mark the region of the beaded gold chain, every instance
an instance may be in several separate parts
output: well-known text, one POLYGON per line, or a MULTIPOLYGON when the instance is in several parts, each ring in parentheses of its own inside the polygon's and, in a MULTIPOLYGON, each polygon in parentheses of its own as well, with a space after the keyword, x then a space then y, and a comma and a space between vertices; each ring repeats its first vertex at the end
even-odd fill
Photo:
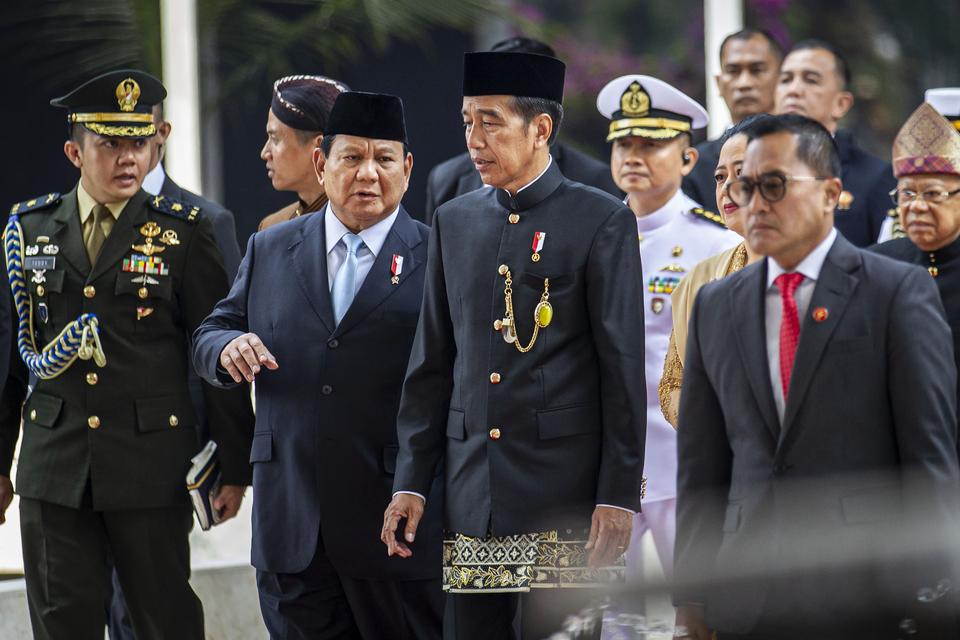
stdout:
POLYGON ((534 311, 534 329, 529 344, 525 347, 521 345, 518 339, 512 296, 512 274, 508 268, 500 268, 505 278, 504 294, 505 298, 505 316, 500 323, 500 330, 505 341, 514 345, 520 353, 525 353, 531 350, 536 342, 540 329, 545 328, 552 322, 553 314, 553 309, 549 301, 549 278, 544 278, 544 289, 539 302, 534 311))

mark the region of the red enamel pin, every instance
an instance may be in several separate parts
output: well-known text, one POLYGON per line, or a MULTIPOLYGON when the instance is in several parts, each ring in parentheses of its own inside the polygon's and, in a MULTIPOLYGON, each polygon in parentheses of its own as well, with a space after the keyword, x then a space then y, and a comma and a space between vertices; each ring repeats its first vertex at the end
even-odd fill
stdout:
POLYGON ((829 316, 829 312, 827 308, 823 307, 818 307, 813 311, 812 316, 813 320, 818 323, 821 323, 827 320, 829 316))

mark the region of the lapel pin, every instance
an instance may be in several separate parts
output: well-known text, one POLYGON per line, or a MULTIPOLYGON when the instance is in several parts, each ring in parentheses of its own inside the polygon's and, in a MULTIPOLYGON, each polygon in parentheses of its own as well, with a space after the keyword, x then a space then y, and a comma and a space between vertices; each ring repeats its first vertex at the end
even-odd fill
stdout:
POLYGON ((403 259, 404 261, 403 255, 393 254, 391 266, 391 283, 394 285, 398 285, 402 271, 403 259))
POLYGON ((840 210, 849 210, 854 201, 854 195, 849 191, 845 190, 841 192, 841 193, 838 199, 838 203, 837 208, 840 210))
POLYGON ((540 252, 542 250, 544 245, 546 233, 541 231, 539 231, 534 234, 532 246, 533 252, 531 258, 532 262, 537 262, 541 259, 540 252))
POLYGON ((48 255, 57 255, 60 249, 58 245, 52 244, 46 244, 43 248, 43 254, 48 255))
POLYGON ((663 311, 665 304, 664 298, 658 298, 651 299, 651 309, 655 314, 659 314, 663 311))
POLYGON ((38 245, 34 244, 35 245, 28 245, 24 248, 24 252, 26 256, 35 256, 40 253, 40 249, 38 245))
POLYGON ((41 320, 43 324, 47 324, 49 318, 48 305, 44 302, 40 302, 38 305, 38 313, 41 320))
POLYGON ((137 307, 137 319, 138 321, 149 316, 154 312, 154 308, 148 307, 137 307))
POLYGON ((829 312, 827 308, 823 307, 818 307, 813 311, 812 316, 813 320, 818 323, 821 323, 827 320, 829 316, 829 312))

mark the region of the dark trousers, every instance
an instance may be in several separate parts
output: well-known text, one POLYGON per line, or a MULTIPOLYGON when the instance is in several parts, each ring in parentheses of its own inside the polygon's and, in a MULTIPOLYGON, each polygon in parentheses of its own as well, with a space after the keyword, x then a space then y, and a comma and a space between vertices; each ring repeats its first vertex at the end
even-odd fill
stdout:
POLYGON ((271 640, 440 640, 445 597, 440 579, 399 581, 355 578, 339 575, 328 559, 322 541, 318 536, 318 547, 310 564, 304 571, 291 575, 257 570, 257 581, 262 615, 271 640))
POLYGON ((203 615, 200 602, 188 582, 190 572, 188 536, 192 523, 190 507, 143 509, 97 512, 88 507, 76 509, 21 497, 21 527, 28 603, 34 637, 40 639, 103 640, 106 610, 111 594, 111 557, 124 595, 137 640, 167 639, 204 640, 203 615))
MULTIPOLYGON (((566 617, 577 614, 590 605, 599 592, 593 589, 533 589, 528 593, 448 594, 448 615, 454 619, 446 625, 446 640, 518 640, 514 621, 519 609, 520 640, 541 640, 561 631, 566 617)), ((575 640, 592 640, 600 637, 601 626, 598 614, 592 629, 577 636, 575 640)))
POLYGON ((113 591, 107 607, 107 627, 109 640, 136 640, 129 614, 116 570, 114 569, 111 576, 111 586, 113 591))

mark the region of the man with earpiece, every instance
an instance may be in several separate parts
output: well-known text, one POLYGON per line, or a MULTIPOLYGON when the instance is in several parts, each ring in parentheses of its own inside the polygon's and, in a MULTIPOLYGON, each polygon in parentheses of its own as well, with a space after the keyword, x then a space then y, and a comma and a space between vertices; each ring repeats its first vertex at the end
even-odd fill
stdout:
POLYGON ((646 348, 647 427, 645 461, 646 490, 641 513, 636 515, 627 559, 629 576, 642 574, 640 536, 650 530, 667 578, 672 574, 675 523, 676 474, 676 434, 659 409, 658 388, 672 328, 671 293, 687 271, 701 261, 738 244, 742 238, 726 228, 720 216, 703 208, 680 190, 681 182, 697 164, 698 152, 691 145, 691 130, 707 126, 708 116, 703 107, 674 87, 648 75, 625 75, 608 82, 597 98, 598 110, 611 120, 606 140, 611 143, 611 170, 614 181, 627 195, 624 202, 635 213, 643 268, 646 348))

